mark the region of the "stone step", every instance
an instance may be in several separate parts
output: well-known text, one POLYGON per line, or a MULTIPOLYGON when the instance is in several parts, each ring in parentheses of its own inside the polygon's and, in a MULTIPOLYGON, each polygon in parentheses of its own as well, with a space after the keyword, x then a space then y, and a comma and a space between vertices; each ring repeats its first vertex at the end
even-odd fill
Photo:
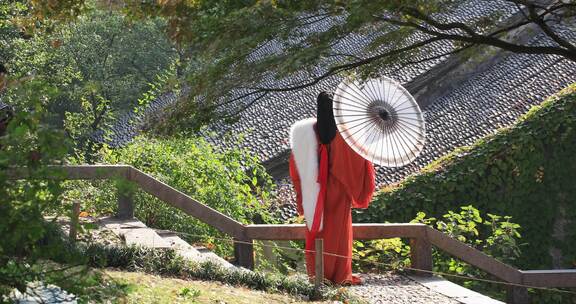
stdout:
POLYGON ((125 244, 129 246, 133 245, 136 246, 140 246, 152 248, 169 248, 172 246, 168 242, 158 235, 153 229, 149 228, 143 223, 136 219, 120 219, 113 217, 105 217, 99 219, 99 225, 105 229, 111 230, 117 235, 124 240, 125 244))
POLYGON ((232 264, 203 246, 193 246, 189 244, 181 238, 175 233, 170 231, 160 230, 155 230, 155 232, 173 248, 178 253, 185 258, 195 262, 201 263, 209 261, 222 266, 226 268, 237 268, 232 264))
POLYGON ((441 294, 458 301, 463 304, 505 304, 505 303, 471 290, 438 276, 427 277, 410 275, 408 277, 435 292, 441 294))
POLYGON ((169 231, 149 228, 142 222, 134 218, 130 219, 119 219, 115 217, 105 217, 98 220, 99 225, 104 229, 110 230, 123 239, 126 245, 132 245, 153 248, 172 248, 183 257, 191 261, 202 263, 208 261, 218 264, 226 268, 235 268, 237 267, 214 253, 205 247, 197 246, 192 246, 182 239, 176 233, 169 231))

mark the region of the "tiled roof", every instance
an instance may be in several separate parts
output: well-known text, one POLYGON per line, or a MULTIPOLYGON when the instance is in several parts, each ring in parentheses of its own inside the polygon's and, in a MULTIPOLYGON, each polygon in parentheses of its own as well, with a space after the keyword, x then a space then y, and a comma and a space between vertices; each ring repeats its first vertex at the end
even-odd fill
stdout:
MULTIPOLYGON (((380 186, 399 182, 409 175, 416 172, 433 161, 459 147, 469 145, 485 135, 496 132, 500 128, 512 125, 525 112, 533 106, 539 104, 547 97, 576 81, 576 63, 550 55, 511 54, 487 70, 464 82, 460 86, 441 97, 424 109, 427 139, 424 149, 418 158, 411 164, 398 168, 377 167, 377 181, 380 186)), ((278 200, 285 202, 294 200, 292 185, 287 177, 278 181, 278 200)), ((542 37, 536 37, 532 43, 542 43, 542 37)), ((288 217, 288 213, 294 214, 295 210, 284 210, 288 217)), ((576 42, 576 33, 571 33, 572 37, 576 42)))
MULTIPOLYGON (((377 167, 377 178, 379 185, 395 183, 457 147, 471 144, 479 138, 511 124, 532 106, 541 102, 548 96, 576 80, 576 64, 552 55, 509 54, 483 71, 477 73, 423 106, 427 132, 426 145, 420 156, 412 163, 400 168, 377 167)), ((315 98, 320 91, 332 91, 341 80, 340 76, 332 76, 313 86, 297 91, 274 93, 259 101, 242 113, 239 120, 232 125, 214 124, 206 134, 207 139, 223 149, 240 146, 259 156, 264 163, 289 152, 288 139, 289 128, 295 121, 315 115, 315 98), (242 142, 234 140, 225 141, 221 134, 228 131, 245 136, 242 142)), ((127 115, 119 120, 111 136, 112 146, 124 145, 137 133, 141 115, 159 115, 163 108, 175 101, 174 94, 166 94, 151 104, 143 113, 127 115)), ((505 1, 469 0, 448 17, 452 20, 467 20, 478 18, 496 10, 503 12, 502 16, 508 16, 516 10, 505 1)), ((384 67, 382 73, 403 83, 408 83, 443 62, 446 57, 411 65, 405 68, 384 67)), ((336 52, 345 50, 349 53, 362 54, 362 49, 375 36, 371 34, 352 34, 334 47, 336 52)), ((434 56, 452 50, 450 42, 439 42, 430 47, 427 56, 434 56)), ((284 199, 292 196, 288 179, 279 179, 280 197, 284 199)), ((277 45, 271 43, 261 47, 255 54, 255 59, 263 54, 283 51, 277 45)), ((276 81, 271 75, 265 83, 276 86, 302 80, 303 74, 295 77, 276 81)), ((305 28, 304 31, 323 30, 333 21, 323 19, 313 25, 317 28, 305 28)), ((531 45, 549 43, 542 35, 531 38, 531 45)), ((560 34, 576 41, 576 33, 567 29, 560 34)), ((317 74, 324 71, 323 67, 317 67, 313 73, 317 74)))

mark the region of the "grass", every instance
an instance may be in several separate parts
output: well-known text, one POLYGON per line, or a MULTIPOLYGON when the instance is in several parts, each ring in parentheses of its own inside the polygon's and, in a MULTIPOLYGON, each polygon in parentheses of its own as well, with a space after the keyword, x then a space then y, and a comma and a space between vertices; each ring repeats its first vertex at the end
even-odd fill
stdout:
MULTIPOLYGON (((243 271, 235 269, 229 269, 210 262, 198 263, 184 259, 171 249, 158 249, 105 245, 94 243, 70 243, 57 228, 41 244, 51 244, 59 254, 48 254, 34 265, 17 273, 25 282, 37 280, 56 285, 77 296, 80 303, 95 302, 116 303, 133 293, 148 293, 152 296, 162 294, 169 290, 190 302, 201 296, 202 291, 197 292, 196 288, 174 283, 173 286, 183 286, 174 290, 169 283, 159 289, 149 281, 141 284, 127 283, 111 277, 106 273, 106 269, 138 273, 143 278, 142 272, 152 276, 159 276, 183 282, 190 280, 197 282, 211 282, 212 286, 219 286, 217 290, 227 290, 221 287, 226 286, 231 290, 247 290, 273 302, 274 294, 283 297, 288 300, 280 298, 277 302, 294 302, 298 299, 305 300, 338 300, 349 303, 361 302, 354 295, 348 294, 347 289, 336 286, 324 286, 316 290, 305 275, 286 276, 279 273, 243 271)), ((159 300, 150 299, 151 303, 158 303, 159 300)), ((219 296, 227 296, 228 293, 220 293, 219 296)))
MULTIPOLYGON (((43 278, 46 283, 54 284, 75 295, 79 303, 153 303, 157 304, 166 303, 184 303, 237 304, 244 303, 248 304, 281 303, 334 303, 337 297, 320 301, 309 301, 308 296, 283 293, 277 291, 272 293, 253 289, 237 285, 236 286, 215 281, 205 281, 192 278, 180 278, 163 276, 137 271, 128 271, 115 268, 94 268, 83 266, 70 267, 49 261, 42 261, 38 266, 51 275, 43 278)), ((342 298, 336 303, 363 303, 358 299, 342 298)), ((345 288, 341 288, 340 293, 345 292, 345 288)))
POLYGON ((271 293, 277 293, 288 294, 314 300, 337 300, 352 303, 362 302, 355 296, 347 292, 347 289, 337 286, 325 285, 317 289, 310 283, 305 275, 297 275, 287 276, 277 273, 242 271, 238 269, 229 269, 210 262, 197 263, 183 259, 170 249, 164 250, 136 247, 103 246, 92 244, 79 249, 82 255, 88 259, 88 265, 95 268, 106 269, 112 268, 121 270, 142 272, 174 278, 213 281, 232 286, 271 293))
MULTIPOLYGON (((169 278, 138 272, 130 272, 106 269, 104 273, 118 284, 126 286, 124 295, 116 299, 117 302, 124 303, 221 303, 237 304, 244 303, 248 304, 271 303, 312 303, 301 297, 295 297, 283 294, 271 294, 242 287, 236 287, 216 282, 210 282, 194 280, 185 280, 174 278, 169 278)), ((317 303, 330 303, 328 302, 314 302, 317 303)))

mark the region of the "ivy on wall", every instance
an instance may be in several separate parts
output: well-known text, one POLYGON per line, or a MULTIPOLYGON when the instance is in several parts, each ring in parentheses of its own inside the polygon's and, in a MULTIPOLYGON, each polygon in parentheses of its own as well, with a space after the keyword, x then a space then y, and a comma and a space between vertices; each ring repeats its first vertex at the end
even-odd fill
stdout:
POLYGON ((561 267, 576 267, 576 225, 571 225, 569 221, 576 218, 576 82, 532 109, 513 126, 480 140, 470 147, 460 148, 428 166, 417 175, 410 177, 400 184, 379 191, 369 209, 355 213, 356 222, 408 222, 420 211, 436 217, 464 205, 472 205, 483 212, 510 215, 522 228, 522 254, 514 264, 523 269, 546 269, 554 266, 549 248, 558 248, 562 251, 561 267))

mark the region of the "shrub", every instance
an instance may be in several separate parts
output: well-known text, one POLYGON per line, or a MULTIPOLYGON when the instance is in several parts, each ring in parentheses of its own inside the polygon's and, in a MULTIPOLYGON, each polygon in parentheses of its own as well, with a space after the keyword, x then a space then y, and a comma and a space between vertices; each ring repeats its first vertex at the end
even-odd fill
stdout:
MULTIPOLYGON (((510 263, 516 260, 520 255, 519 239, 521 238, 519 231, 521 225, 511 222, 511 216, 501 216, 488 213, 484 219, 478 210, 472 206, 462 206, 459 213, 451 211, 443 215, 441 219, 429 218, 421 211, 412 222, 423 223, 433 226, 440 231, 505 263, 510 263)), ((434 263, 433 271, 455 274, 461 276, 485 279, 497 279, 472 266, 441 251, 434 249, 433 253, 434 263)), ((465 279, 454 277, 446 277, 462 285, 493 297, 505 300, 505 290, 503 285, 496 285, 471 279, 465 279)))
POLYGON ((40 123, 45 114, 41 103, 42 99, 48 98, 54 89, 39 83, 32 81, 20 88, 21 97, 31 106, 32 111, 19 111, 9 125, 5 136, 0 137, 0 293, 0 297, 10 289, 16 287, 22 289, 25 285, 34 275, 33 269, 37 259, 52 252, 45 247, 41 248, 38 243, 47 235, 47 228, 43 218, 43 211, 58 205, 58 199, 62 189, 57 181, 36 179, 35 177, 46 175, 45 165, 59 162, 63 159, 67 149, 62 132, 54 131, 40 123), (25 181, 8 179, 7 174, 9 167, 25 166, 31 178, 25 181))
MULTIPOLYGON (((196 137, 157 139, 139 137, 126 147, 104 153, 103 159, 105 163, 120 164, 129 164, 151 175, 213 208, 243 223, 260 223, 273 221, 269 212, 269 193, 273 186, 270 177, 256 159, 244 152, 237 150, 218 152, 204 140, 196 137)), ((183 232, 188 241, 203 241, 215 246, 216 251, 221 254, 230 254, 231 243, 217 242, 210 238, 223 237, 218 231, 175 208, 141 191, 137 191, 135 195, 136 217, 151 227, 183 232)), ((116 184, 99 182, 82 186, 89 191, 77 191, 69 194, 83 200, 88 198, 86 207, 92 214, 100 214, 106 211, 114 211, 118 206, 114 195, 116 184)))
MULTIPOLYGON (((576 218, 576 188, 573 183, 576 178, 576 139, 576 83, 530 110, 516 125, 480 140, 471 147, 459 149, 427 167, 419 174, 408 178, 402 183, 378 194, 369 208, 363 212, 355 214, 356 222, 405 222, 410 220, 416 212, 421 211, 430 216, 438 217, 466 202, 487 213, 511 215, 523 229, 523 241, 527 243, 523 248, 523 254, 509 263, 524 269, 548 269, 554 266, 549 250, 554 246, 562 250, 562 260, 560 264, 564 267, 573 267, 576 263, 576 225, 561 224, 565 220, 570 221, 576 218), (555 225, 563 225, 564 235, 554 234, 555 225)), ((492 251, 507 241, 494 237, 492 251)))
MULTIPOLYGON (((519 225, 510 221, 512 217, 487 214, 485 218, 474 206, 461 206, 459 212, 449 211, 439 219, 427 217, 424 212, 418 212, 416 216, 411 222, 426 224, 503 262, 509 263, 517 259, 520 255, 520 241, 519 225)), ((364 242, 357 242, 353 252, 358 259, 355 265, 359 271, 382 270, 396 269, 401 270, 410 264, 410 247, 399 238, 364 242)), ((494 279, 484 272, 440 251, 433 248, 433 271, 483 279, 494 279)), ((449 277, 445 277, 464 286, 501 299, 505 298, 505 291, 501 285, 495 285, 470 279, 470 280, 449 277)))

